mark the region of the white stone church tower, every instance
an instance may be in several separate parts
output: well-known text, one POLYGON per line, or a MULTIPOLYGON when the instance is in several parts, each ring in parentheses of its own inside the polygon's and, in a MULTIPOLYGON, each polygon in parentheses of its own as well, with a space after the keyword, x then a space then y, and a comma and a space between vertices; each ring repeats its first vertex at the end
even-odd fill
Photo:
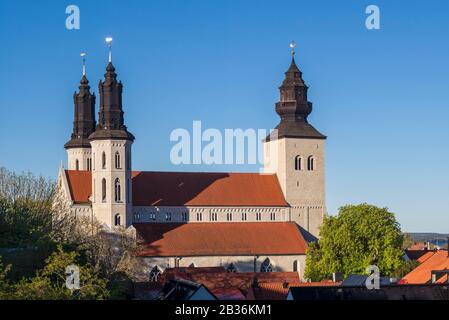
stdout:
POLYGON ((68 155, 68 165, 70 170, 91 171, 92 181, 91 193, 92 212, 98 221, 108 226, 132 226, 132 194, 131 171, 131 147, 135 137, 128 132, 124 122, 122 103, 122 83, 117 81, 114 65, 110 61, 107 66, 104 80, 99 83, 100 102, 99 121, 96 127, 94 117, 95 96, 90 94, 87 79, 84 75, 81 81, 80 92, 75 95, 75 110, 74 133, 71 140, 65 145, 68 155))
POLYGON ((325 198, 325 143, 326 137, 316 130, 308 121, 308 117, 312 111, 312 103, 308 101, 307 96, 308 88, 302 78, 302 73, 298 68, 292 55, 292 61, 288 70, 285 74, 285 78, 280 88, 280 100, 276 105, 276 112, 281 116, 281 121, 274 131, 266 139, 264 143, 264 152, 265 160, 264 173, 276 173, 286 200, 290 205, 290 219, 296 222, 311 234, 317 236, 326 211, 325 198))

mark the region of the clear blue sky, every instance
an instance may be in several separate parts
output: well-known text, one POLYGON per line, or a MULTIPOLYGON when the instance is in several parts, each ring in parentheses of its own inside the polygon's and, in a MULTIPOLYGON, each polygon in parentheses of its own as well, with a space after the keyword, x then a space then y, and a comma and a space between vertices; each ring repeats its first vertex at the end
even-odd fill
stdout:
POLYGON ((396 214, 404 230, 449 232, 449 124, 449 1, 444 1, 194 1, 2 1, 0 5, 0 165, 19 172, 28 170, 55 179, 60 161, 67 159, 63 146, 71 132, 73 108, 72 97, 81 76, 79 52, 88 51, 88 77, 95 92, 105 69, 107 56, 104 37, 111 34, 114 38, 114 63, 124 86, 125 121, 137 138, 133 148, 134 170, 258 171, 258 166, 173 166, 168 159, 172 144, 168 135, 174 128, 190 128, 193 120, 202 120, 204 128, 273 128, 279 121, 273 107, 278 98, 278 87, 289 64, 289 42, 294 38, 297 43, 297 61, 310 88, 309 96, 314 105, 311 123, 328 136, 327 149, 327 196, 329 212, 334 215, 343 204, 366 202, 388 207, 396 214), (381 31, 368 31, 365 27, 365 7, 374 3, 381 8, 381 31), (65 28, 65 7, 70 4, 77 4, 81 11, 81 29, 69 31, 65 28))

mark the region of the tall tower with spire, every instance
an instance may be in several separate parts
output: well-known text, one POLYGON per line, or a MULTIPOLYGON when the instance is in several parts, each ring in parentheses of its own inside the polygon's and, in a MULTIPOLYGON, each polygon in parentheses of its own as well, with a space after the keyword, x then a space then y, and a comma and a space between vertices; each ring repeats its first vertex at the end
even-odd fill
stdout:
POLYGON ((280 100, 276 104, 275 110, 280 117, 280 122, 275 129, 264 141, 264 154, 265 158, 264 173, 276 173, 286 200, 291 205, 290 218, 313 236, 318 237, 319 229, 326 211, 325 190, 325 143, 326 137, 317 130, 309 123, 308 118, 312 111, 312 103, 307 99, 308 88, 302 77, 302 73, 296 65, 294 57, 295 45, 292 41, 292 59, 290 67, 285 74, 285 78, 280 88, 280 100))
POLYGON ((74 114, 73 129, 71 138, 64 146, 67 151, 68 157, 68 170, 92 170, 92 157, 91 146, 88 138, 95 130, 96 123, 95 120, 95 95, 90 92, 89 82, 86 76, 85 65, 83 62, 83 75, 79 87, 79 92, 74 92, 74 114))
POLYGON ((124 114, 122 104, 122 92, 123 86, 121 82, 117 81, 117 75, 111 60, 111 53, 103 81, 99 82, 100 106, 98 123, 94 132, 88 137, 92 148, 93 161, 92 176, 92 208, 94 216, 102 223, 109 227, 128 226, 132 225, 132 210, 131 157, 131 147, 135 138, 127 129, 124 123, 124 114))

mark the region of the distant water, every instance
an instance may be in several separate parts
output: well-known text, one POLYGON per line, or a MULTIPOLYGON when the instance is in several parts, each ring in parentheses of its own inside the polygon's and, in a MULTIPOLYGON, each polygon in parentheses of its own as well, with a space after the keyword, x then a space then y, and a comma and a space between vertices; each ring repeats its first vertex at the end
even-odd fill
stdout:
POLYGON ((434 240, 429 241, 433 244, 441 247, 446 245, 447 243, 447 239, 432 239, 434 240))

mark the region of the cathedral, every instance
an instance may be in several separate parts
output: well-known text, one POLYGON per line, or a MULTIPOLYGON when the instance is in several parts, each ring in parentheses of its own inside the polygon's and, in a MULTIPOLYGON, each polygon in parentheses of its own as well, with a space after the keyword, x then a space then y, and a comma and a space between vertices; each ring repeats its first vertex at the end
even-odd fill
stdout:
POLYGON ((74 213, 86 215, 96 219, 108 229, 123 228, 135 229, 136 239, 139 245, 135 254, 143 263, 142 273, 151 279, 168 267, 210 267, 221 266, 230 272, 247 272, 296 271, 301 277, 304 271, 307 242, 317 238, 326 210, 325 201, 325 137, 309 123, 308 118, 312 111, 312 104, 307 97, 308 89, 295 62, 293 51, 291 63, 279 88, 280 97, 274 108, 280 119, 275 131, 264 139, 264 156, 276 149, 274 160, 264 165, 263 173, 201 172, 171 172, 135 171, 132 165, 132 145, 135 138, 125 125, 122 97, 123 83, 117 80, 116 70, 110 59, 98 88, 100 99, 98 117, 96 121, 96 95, 92 93, 84 71, 78 90, 74 95, 74 113, 73 130, 70 140, 64 145, 68 158, 68 170, 61 167, 58 180, 64 195, 69 202, 74 213))

